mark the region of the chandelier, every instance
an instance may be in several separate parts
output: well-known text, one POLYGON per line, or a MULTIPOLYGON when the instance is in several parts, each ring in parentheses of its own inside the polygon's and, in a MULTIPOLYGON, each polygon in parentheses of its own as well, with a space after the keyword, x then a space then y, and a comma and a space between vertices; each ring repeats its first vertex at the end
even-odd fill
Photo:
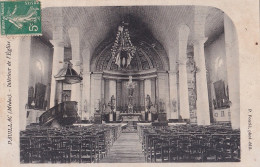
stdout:
POLYGON ((114 60, 116 65, 121 68, 127 68, 130 64, 133 57, 136 52, 136 47, 132 44, 127 26, 128 26, 128 23, 122 22, 122 24, 118 26, 118 30, 116 36, 116 38, 112 47, 111 51, 112 57, 114 60))

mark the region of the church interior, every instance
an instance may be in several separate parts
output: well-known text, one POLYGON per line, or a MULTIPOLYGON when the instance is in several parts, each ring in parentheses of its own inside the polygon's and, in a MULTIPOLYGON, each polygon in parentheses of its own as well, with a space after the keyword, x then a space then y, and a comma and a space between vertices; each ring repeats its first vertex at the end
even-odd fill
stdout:
POLYGON ((212 7, 190 6, 103 6, 101 7, 66 7, 46 8, 42 10, 42 36, 27 37, 20 40, 23 67, 19 70, 25 74, 20 80, 19 90, 22 95, 19 101, 20 117, 20 163, 116 163, 195 162, 233 162, 240 161, 240 115, 238 49, 236 30, 232 21, 223 11, 212 7))

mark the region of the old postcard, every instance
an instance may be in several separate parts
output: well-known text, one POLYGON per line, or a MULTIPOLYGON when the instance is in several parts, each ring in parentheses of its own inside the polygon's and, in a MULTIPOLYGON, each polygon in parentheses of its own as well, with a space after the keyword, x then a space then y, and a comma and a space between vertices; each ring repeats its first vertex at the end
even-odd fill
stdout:
POLYGON ((259 20, 259 0, 185 0, 181 1, 173 0, 162 2, 157 0, 143 1, 130 1, 58 0, 54 1, 48 0, 0 1, 0 48, 0 81, 1 85, 0 108, 0 144, 1 148, 0 166, 85 166, 90 164, 94 166, 230 166, 259 166, 260 89, 259 20))

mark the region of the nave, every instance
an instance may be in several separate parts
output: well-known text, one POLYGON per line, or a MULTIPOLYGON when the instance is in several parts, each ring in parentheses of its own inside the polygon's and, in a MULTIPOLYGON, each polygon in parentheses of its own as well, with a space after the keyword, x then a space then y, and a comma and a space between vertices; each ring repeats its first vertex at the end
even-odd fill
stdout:
POLYGON ((146 162, 228 162, 236 162, 240 161, 240 132, 237 130, 232 130, 230 125, 221 126, 217 125, 204 126, 190 125, 166 126, 154 126, 140 125, 138 128, 138 132, 146 160, 146 162))
POLYGON ((107 155, 109 150, 113 144, 117 139, 121 133, 121 125, 92 125, 90 124, 82 127, 74 126, 70 126, 59 128, 49 128, 37 126, 30 127, 25 130, 20 132, 20 162, 23 163, 87 163, 98 162, 107 155))
POLYGON ((122 163, 144 163, 145 161, 145 157, 142 151, 142 145, 139 141, 139 138, 137 134, 135 133, 122 133, 118 139, 113 145, 111 148, 110 152, 109 152, 107 157, 106 157, 99 162, 104 163, 113 163, 117 162, 122 163))
POLYGON ((166 125, 162 124, 153 125, 150 123, 141 123, 137 125, 137 132, 129 132, 123 131, 127 125, 125 124, 87 125, 89 126, 79 127, 72 126, 60 129, 46 128, 41 127, 29 129, 25 131, 21 131, 21 135, 20 139, 21 147, 20 153, 21 157, 21 163, 143 163, 147 162, 151 163, 170 162, 240 162, 240 132, 237 130, 232 130, 230 125, 221 126, 217 125, 206 126, 188 125, 166 125))

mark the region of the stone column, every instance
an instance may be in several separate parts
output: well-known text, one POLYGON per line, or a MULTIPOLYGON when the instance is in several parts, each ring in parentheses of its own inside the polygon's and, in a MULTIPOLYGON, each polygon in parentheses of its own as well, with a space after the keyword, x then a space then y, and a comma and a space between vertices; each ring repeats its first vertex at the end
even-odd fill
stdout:
POLYGON ((60 90, 62 86, 61 83, 57 82, 54 77, 56 75, 57 75, 60 69, 63 68, 64 56, 64 50, 63 31, 63 17, 62 8, 55 10, 53 14, 52 24, 54 25, 53 30, 53 35, 52 33, 53 40, 50 40, 53 46, 53 55, 51 83, 50 103, 50 108, 54 107, 56 102, 59 103, 62 101, 62 92, 58 92, 57 89, 57 88, 60 90))
POLYGON ((91 103, 90 112, 89 116, 92 117, 94 116, 95 110, 96 108, 97 110, 98 105, 98 101, 101 101, 101 95, 102 91, 101 93, 102 87, 102 73, 97 73, 99 72, 91 74, 91 88, 90 86, 91 94, 91 103))
POLYGON ((189 33, 190 31, 189 27, 185 25, 181 25, 179 28, 179 82, 180 100, 180 115, 182 119, 190 119, 189 104, 188 90, 187 75, 187 70, 186 66, 187 58, 187 45, 189 33))
POLYGON ((175 47, 178 46, 179 40, 178 42, 178 39, 171 42, 172 45, 169 46, 169 59, 170 71, 168 72, 169 74, 169 84, 170 102, 170 114, 169 119, 179 119, 178 100, 178 83, 177 85, 178 77, 177 73, 178 71, 178 63, 177 65, 178 59, 178 49, 175 47))
POLYGON ((91 93, 91 84, 90 86, 91 82, 91 72, 87 71, 83 72, 83 92, 84 106, 83 118, 84 120, 88 120, 90 115, 91 105, 90 101, 91 101, 90 95, 91 93))
POLYGON ((105 103, 105 80, 102 76, 101 81, 101 98, 105 103))
POLYGON ((197 108, 197 124, 200 125, 210 125, 210 116, 209 109, 208 90, 207 86, 206 69, 205 61, 204 48, 204 43, 206 40, 206 38, 202 38, 195 41, 194 42, 194 56, 197 68, 196 79, 197 100, 196 104, 197 108))
MULTIPOLYGON (((82 92, 81 86, 82 82, 81 84, 82 80, 80 83, 76 83, 71 85, 71 101, 75 101, 78 102, 78 113, 80 117, 82 115, 81 111, 82 113, 82 100, 81 96, 82 92)), ((81 68, 81 62, 78 58, 78 61, 75 57, 75 59, 72 59, 73 69, 79 74, 80 74, 81 68)), ((73 53, 72 51, 72 55, 73 57, 73 53)))
POLYGON ((117 106, 121 106, 121 99, 122 85, 122 81, 120 80, 116 80, 116 87, 117 101, 117 106))
POLYGON ((89 48, 85 48, 82 53, 83 63, 83 88, 82 95, 84 103, 83 119, 86 120, 88 120, 90 115, 91 105, 90 100, 91 88, 90 90, 91 84, 91 80, 90 73, 91 75, 90 68, 90 52, 89 48))
POLYGON ((153 106, 155 101, 156 95, 156 78, 152 78, 150 79, 151 81, 151 100, 153 104, 153 106))
POLYGON ((162 99, 165 105, 164 106, 165 111, 167 114, 167 119, 169 119, 170 111, 169 98, 170 100, 169 89, 169 84, 168 73, 164 72, 158 72, 157 77, 157 81, 158 97, 157 95, 158 99, 158 100, 162 99))
MULTIPOLYGON (((116 80, 114 80, 110 79, 109 82, 109 100, 111 100, 111 96, 112 98, 113 94, 116 100, 116 80)), ((117 101, 115 104, 115 108, 116 106, 117 101)), ((116 107, 115 110, 116 112, 116 107)))
POLYGON ((24 75, 19 75, 19 119, 19 129, 21 130, 25 130, 26 128, 26 123, 27 115, 26 117, 27 111, 26 105, 28 102, 28 95, 29 81, 29 77, 30 71, 29 67, 31 56, 31 37, 22 37, 20 41, 19 54, 19 73, 24 75))
POLYGON ((194 34, 193 39, 194 57, 195 63, 197 67, 196 80, 197 100, 196 104, 197 108, 197 124, 200 125, 210 125, 210 119, 208 93, 207 83, 206 72, 205 58, 204 51, 204 43, 205 43, 207 39, 204 34, 205 30, 205 23, 208 10, 208 7, 203 7, 195 6, 194 9, 194 34))
POLYGON ((179 118, 178 103, 178 99, 177 82, 177 75, 175 71, 169 71, 169 85, 170 101, 170 114, 169 119, 177 119, 179 118))
POLYGON ((50 103, 50 108, 54 107, 56 102, 59 103, 61 103, 62 98, 60 97, 62 93, 63 92, 57 92, 57 86, 61 86, 61 83, 59 83, 55 80, 54 76, 58 74, 59 70, 60 70, 63 68, 64 54, 64 44, 62 40, 56 39, 57 40, 53 40, 49 41, 53 44, 53 55, 52 72, 51 86, 50 103))
POLYGON ((146 109, 147 103, 146 99, 147 95, 149 95, 151 99, 151 80, 149 79, 145 79, 144 82, 144 95, 145 109, 146 113, 147 111, 147 107, 146 109))
MULTIPOLYGON (((71 61, 73 65, 73 68, 79 75, 81 71, 81 66, 82 62, 80 54, 80 41, 78 29, 74 27, 73 27, 69 29, 68 32, 71 43, 72 55, 72 61, 71 61)), ((78 113, 80 117, 83 117, 82 105, 82 89, 81 83, 74 83, 76 84, 72 84, 71 89, 71 100, 74 101, 78 102, 78 113)))
POLYGON ((145 95, 144 90, 145 92, 144 85, 144 80, 141 80, 139 81, 140 85, 140 104, 141 106, 145 106, 145 95))
POLYGON ((240 91, 239 64, 238 42, 237 37, 236 30, 232 21, 228 16, 224 14, 224 21, 225 39, 226 59, 228 67, 227 70, 228 89, 229 93, 229 99, 231 102, 230 108, 231 118, 231 124, 233 129, 239 129, 240 127, 240 91))
MULTIPOLYGON (((123 110, 121 110, 122 104, 122 99, 121 101, 122 97, 122 80, 116 80, 116 104, 117 106, 115 107, 120 107, 118 111, 119 113, 123 110)), ((118 121, 118 116, 119 116, 117 112, 117 119, 118 121)))

